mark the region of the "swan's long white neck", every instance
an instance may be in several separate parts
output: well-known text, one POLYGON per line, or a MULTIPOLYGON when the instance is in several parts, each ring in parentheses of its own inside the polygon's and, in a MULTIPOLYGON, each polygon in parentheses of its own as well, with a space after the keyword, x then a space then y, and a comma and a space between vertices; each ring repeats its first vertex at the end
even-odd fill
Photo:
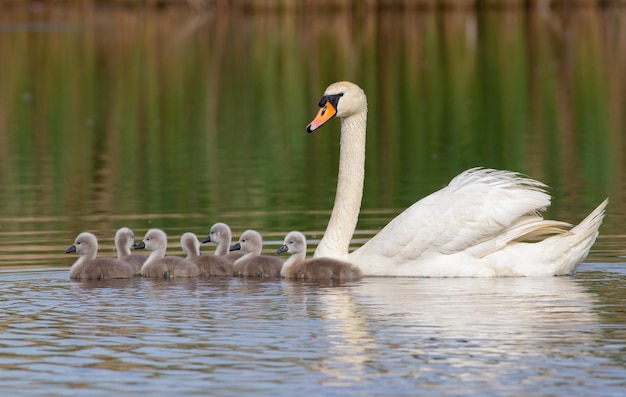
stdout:
POLYGON ((357 225, 363 191, 365 164, 365 155, 367 108, 361 112, 341 119, 340 157, 337 188, 334 205, 326 231, 315 252, 313 257, 330 257, 345 260, 349 250, 349 245, 357 225))

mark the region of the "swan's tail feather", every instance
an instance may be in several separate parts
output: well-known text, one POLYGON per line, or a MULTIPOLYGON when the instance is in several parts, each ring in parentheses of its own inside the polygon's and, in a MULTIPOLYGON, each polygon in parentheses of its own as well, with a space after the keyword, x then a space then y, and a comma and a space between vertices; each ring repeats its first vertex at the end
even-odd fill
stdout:
POLYGON ((519 241, 535 242, 542 240, 548 236, 553 235, 570 233, 569 229, 571 224, 564 222, 548 220, 544 220, 537 223, 527 230, 517 238, 514 240, 519 241))
POLYGON ((493 253, 501 249, 511 242, 536 242, 544 240, 547 236, 557 235, 570 234, 569 228, 573 225, 565 222, 550 220, 545 220, 540 217, 533 216, 529 216, 519 220, 516 224, 495 239, 490 239, 467 249, 467 252, 476 257, 481 258, 493 253))
POLYGON ((608 203, 608 199, 606 199, 582 221, 576 226, 570 230, 570 235, 566 239, 570 251, 569 260, 562 264, 559 268, 555 269, 554 275, 565 275, 572 274, 587 256, 599 233, 599 228, 602 223, 605 213, 605 209, 608 203))

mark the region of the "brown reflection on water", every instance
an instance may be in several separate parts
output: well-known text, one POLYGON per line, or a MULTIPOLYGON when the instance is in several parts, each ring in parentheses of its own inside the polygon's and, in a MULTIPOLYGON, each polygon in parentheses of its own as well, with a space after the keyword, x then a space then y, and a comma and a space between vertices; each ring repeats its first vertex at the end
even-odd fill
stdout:
POLYGON ((624 169, 626 82, 626 12, 617 8, 470 10, 377 11, 309 12, 247 12, 219 9, 196 13, 180 7, 135 10, 127 8, 41 8, 38 12, 18 7, 0 14, 0 56, 4 67, 0 79, 0 267, 33 263, 69 266, 73 258, 61 254, 79 232, 88 229, 101 237, 104 254, 110 255, 114 230, 129 225, 139 236, 152 226, 166 229, 174 242, 186 230, 204 236, 213 222, 228 221, 237 235, 247 228, 258 228, 271 240, 280 240, 288 230, 301 229, 316 239, 325 228, 335 189, 338 151, 338 122, 310 136, 303 132, 327 83, 341 79, 357 80, 368 93, 370 111, 365 192, 356 245, 366 239, 408 205, 446 183, 461 170, 477 165, 518 170, 552 185, 555 198, 550 216, 576 223, 607 195, 612 199, 593 260, 616 260, 625 253, 621 228, 626 210, 624 169))

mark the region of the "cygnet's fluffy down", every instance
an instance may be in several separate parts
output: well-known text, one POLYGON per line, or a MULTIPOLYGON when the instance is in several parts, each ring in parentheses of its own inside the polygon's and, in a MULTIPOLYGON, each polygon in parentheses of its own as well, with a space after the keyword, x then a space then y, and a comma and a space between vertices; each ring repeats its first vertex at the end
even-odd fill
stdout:
POLYGON ((245 253, 241 258, 235 261, 234 272, 234 276, 273 278, 279 278, 283 264, 282 260, 276 257, 261 255, 263 244, 262 236, 257 232, 253 230, 247 230, 241 236, 239 242, 234 245, 230 250, 240 250, 245 253))
POLYGON ((200 271, 200 276, 233 276, 234 262, 223 256, 219 256, 208 254, 201 255, 200 250, 200 242, 195 234, 188 231, 181 236, 181 247, 187 255, 185 259, 197 265, 200 271))
POLYGON ((200 273, 198 266, 191 262, 180 257, 172 256, 165 256, 167 248, 167 235, 161 229, 149 229, 142 242, 134 246, 135 249, 141 249, 145 248, 151 251, 150 255, 142 267, 141 272, 142 276, 147 277, 164 278, 187 277, 197 277, 200 273))
POLYGON ((115 247, 117 251, 117 259, 130 265, 133 270, 135 276, 141 276, 141 267, 148 257, 145 255, 131 253, 131 249, 135 244, 133 231, 126 227, 122 227, 115 233, 115 247))
POLYGON ((98 241, 94 234, 87 232, 83 232, 76 237, 74 244, 67 249, 65 253, 70 253, 75 252, 79 254, 79 257, 70 269, 70 279, 98 279, 102 280, 111 279, 131 278, 133 275, 133 269, 126 263, 113 258, 96 258, 98 249, 98 241))
POLYGON ((286 235, 283 245, 277 250, 277 254, 287 252, 291 254, 282 267, 281 276, 287 278, 325 280, 333 279, 342 280, 357 280, 363 277, 360 269, 349 263, 334 259, 328 258, 321 258, 305 259, 306 255, 307 244, 305 236, 301 232, 293 231, 286 235))
POLYGON ((214 254, 216 256, 224 257, 230 261, 233 262, 243 256, 245 253, 241 251, 229 251, 231 246, 232 234, 230 227, 224 223, 216 223, 211 227, 209 235, 202 241, 203 244, 211 242, 216 244, 216 248, 214 254))

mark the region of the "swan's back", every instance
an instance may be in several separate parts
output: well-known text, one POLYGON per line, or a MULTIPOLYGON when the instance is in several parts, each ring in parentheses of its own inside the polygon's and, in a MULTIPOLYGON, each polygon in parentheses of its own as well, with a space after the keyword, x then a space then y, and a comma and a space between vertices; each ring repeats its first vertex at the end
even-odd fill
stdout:
POLYGON ((257 232, 253 230, 248 230, 243 233, 235 247, 243 252, 243 256, 234 262, 234 270, 233 272, 235 276, 250 277, 279 278, 283 263, 281 259, 271 256, 261 255, 263 243, 261 235, 257 232))
POLYGON ((301 232, 293 231, 288 234, 285 238, 283 246, 277 250, 277 254, 287 252, 292 255, 285 263, 281 271, 281 276, 285 278, 290 278, 320 280, 327 280, 331 279, 342 280, 357 280, 362 278, 362 273, 360 269, 350 263, 330 258, 321 258, 305 259, 307 246, 306 237, 301 232))
POLYGON ((199 277, 200 271, 197 265, 183 258, 172 256, 165 256, 167 245, 167 235, 161 229, 150 229, 146 234, 142 243, 134 247, 139 248, 145 248, 152 251, 150 255, 142 267, 141 272, 142 276, 147 277, 165 278, 186 277, 199 277))
POLYGON ((141 275, 141 267, 148 257, 140 254, 135 254, 131 253, 131 248, 135 245, 133 232, 130 228, 124 227, 117 230, 115 237, 115 245, 117 252, 118 260, 127 263, 133 269, 134 275, 139 276, 141 275))
POLYGON ((103 280, 110 279, 131 278, 133 275, 133 270, 127 263, 111 258, 96 258, 98 248, 97 237, 91 233, 85 232, 78 235, 73 245, 66 250, 66 253, 76 252, 79 254, 79 258, 70 269, 70 279, 99 279, 103 280))
POLYGON ((457 253, 493 238, 502 233, 523 216, 536 215, 550 205, 550 197, 545 191, 545 185, 539 182, 512 172, 487 169, 470 169, 457 176, 444 188, 418 201, 387 224, 380 232, 352 254, 351 258, 364 258, 371 255, 394 258, 400 263, 409 260, 414 260, 433 252, 447 255, 457 253))
POLYGON ((545 191, 545 185, 539 182, 512 172, 487 169, 471 169, 462 173, 451 181, 449 185, 417 202, 395 218, 375 236, 361 247, 349 255, 350 261, 358 265, 367 275, 445 277, 543 276, 569 274, 574 271, 586 255, 597 234, 606 203, 602 203, 590 216, 593 220, 588 222, 593 233, 579 232, 568 223, 543 219, 541 214, 550 204, 550 197, 545 191), (572 248, 577 246, 588 249, 581 255, 572 248))
POLYGON ((195 264, 199 268, 201 276, 233 276, 233 271, 234 263, 225 256, 219 256, 208 254, 201 255, 200 250, 200 243, 196 235, 192 233, 185 233, 181 238, 181 246, 187 254, 187 260, 195 264))

